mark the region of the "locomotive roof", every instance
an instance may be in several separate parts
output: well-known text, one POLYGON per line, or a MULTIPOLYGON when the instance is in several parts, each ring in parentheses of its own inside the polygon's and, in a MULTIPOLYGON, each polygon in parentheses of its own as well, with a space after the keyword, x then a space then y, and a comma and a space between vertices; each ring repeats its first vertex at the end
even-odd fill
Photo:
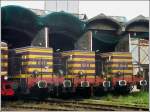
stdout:
POLYGON ((83 50, 70 50, 68 51, 63 51, 64 53, 71 52, 93 52, 95 51, 83 50))
POLYGON ((25 47, 15 48, 16 50, 23 49, 35 48, 39 49, 37 48, 42 49, 53 49, 49 47, 48 48, 44 47, 36 46, 27 46, 25 47))
POLYGON ((113 55, 118 54, 122 55, 127 54, 132 54, 128 52, 108 52, 106 53, 100 53, 99 55, 103 57, 107 57, 113 55))

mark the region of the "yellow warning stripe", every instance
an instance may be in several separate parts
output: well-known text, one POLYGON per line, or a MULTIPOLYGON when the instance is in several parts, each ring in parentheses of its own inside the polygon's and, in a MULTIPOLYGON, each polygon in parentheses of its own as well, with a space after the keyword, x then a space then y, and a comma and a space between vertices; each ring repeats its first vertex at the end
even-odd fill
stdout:
MULTIPOLYGON (((33 75, 29 74, 21 74, 16 76, 10 77, 13 78, 32 78, 33 75)), ((52 78, 52 75, 50 75, 42 74, 43 79, 44 78, 52 78)), ((41 77, 40 75, 37 77, 41 77)), ((53 79, 55 77, 54 75, 53 79)))
POLYGON ((133 70, 112 70, 112 73, 118 73, 119 71, 125 73, 133 73, 133 70))
MULTIPOLYGON (((32 78, 32 75, 30 74, 21 74, 16 76, 10 77, 13 78, 32 78)), ((60 76, 54 75, 49 75, 43 74, 42 73, 42 78, 58 78, 60 76)), ((79 76, 71 75, 65 75, 64 78, 77 78, 78 77, 79 79, 79 76)), ((86 78, 95 78, 94 74, 93 76, 88 76, 87 74, 86 78)), ((84 78, 86 77, 81 77, 81 79, 84 78)), ((40 75, 37 77, 41 77, 40 75)))
POLYGON ((82 71, 84 73, 95 73, 95 70, 70 70, 71 73, 79 73, 79 71, 82 71))
POLYGON ((82 55, 95 55, 95 52, 88 52, 84 51, 86 52, 82 51, 78 52, 80 51, 73 51, 75 52, 69 51, 71 52, 62 52, 62 54, 68 54, 72 55, 70 54, 75 55, 79 55, 77 54, 82 55))
POLYGON ((126 53, 122 54, 112 54, 112 56, 117 56, 115 57, 119 56, 120 58, 120 56, 125 57, 131 57, 131 54, 130 53, 124 54, 126 53))
POLYGON ((7 76, 7 74, 8 76, 7 71, 1 71, 0 75, 3 76, 7 76))
POLYGON ((5 63, 1 62, 1 66, 3 67, 7 67, 8 65, 8 63, 5 63))
POLYGON ((74 58, 70 61, 75 61, 73 62, 78 61, 84 61, 82 62, 89 61, 95 61, 95 58, 74 58))
MULTIPOLYGON (((112 75, 107 74, 107 78, 112 77, 112 78, 115 77, 116 79, 115 75, 117 74, 110 74, 112 75)), ((124 77, 132 77, 132 75, 126 74, 124 74, 124 77)), ((123 75, 120 76, 121 77, 123 77, 123 75)), ((119 78, 119 75, 118 77, 119 78)))
MULTIPOLYGON (((111 64, 106 66, 113 67, 119 67, 121 65, 117 64, 111 64)), ((130 64, 126 66, 131 67, 132 67, 132 64, 130 64)))
POLYGON ((41 55, 28 55, 28 58, 38 58, 41 59, 39 58, 49 59, 53 59, 53 56, 41 55))
MULTIPOLYGON (((81 67, 82 64, 68 64, 68 67, 81 67)), ((95 67, 95 64, 90 64, 90 67, 95 67)))
POLYGON ((49 52, 49 53, 54 51, 50 48, 45 49, 47 48, 18 48, 17 47, 16 52, 34 52, 32 51, 41 52, 49 52))
MULTIPOLYGON (((63 77, 68 78, 79 78, 79 76, 71 75, 66 75, 63 77)), ((95 78, 94 74, 93 76, 90 75, 89 77, 87 74, 86 78, 95 78)), ((83 77, 85 76, 81 77, 81 79, 86 77, 83 77)))
POLYGON ((99 54, 103 57, 116 56, 116 57, 118 56, 121 57, 119 56, 124 57, 132 57, 130 53, 101 53, 103 54, 99 54))
POLYGON ((43 72, 53 72, 53 69, 51 68, 48 69, 42 68, 43 69, 39 68, 27 68, 28 73, 29 72, 34 72, 32 71, 36 70, 40 72, 42 71, 43 72))
POLYGON ((30 51, 26 50, 17 50, 16 53, 17 53, 30 52, 28 53, 32 52, 30 53, 34 52, 45 53, 54 53, 51 51, 43 51, 41 50, 40 52, 40 48, 39 50, 33 50, 35 51, 31 50, 30 51))
POLYGON ((131 62, 132 64, 132 60, 130 59, 111 59, 111 62, 131 62))
POLYGON ((1 45, 1 50, 8 50, 8 47, 2 47, 1 45))
POLYGON ((1 58, 8 58, 8 55, 1 54, 1 58))
POLYGON ((62 53, 63 56, 71 56, 69 55, 77 56, 75 55, 80 56, 95 56, 95 54, 90 54, 82 53, 78 54, 80 53, 75 54, 71 53, 62 53))
MULTIPOLYGON (((26 62, 22 62, 22 65, 36 65, 38 63, 34 61, 28 61, 26 62)), ((50 64, 50 66, 54 64, 53 63, 52 61, 48 61, 47 63, 48 67, 50 64)))

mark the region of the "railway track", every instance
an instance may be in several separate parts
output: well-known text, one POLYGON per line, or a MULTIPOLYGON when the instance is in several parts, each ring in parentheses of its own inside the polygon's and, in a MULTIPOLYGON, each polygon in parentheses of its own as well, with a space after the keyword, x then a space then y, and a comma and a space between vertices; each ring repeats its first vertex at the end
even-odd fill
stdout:
POLYGON ((24 109, 39 110, 44 110, 51 111, 49 110, 53 111, 51 110, 58 111, 80 111, 84 110, 101 111, 131 111, 148 111, 148 108, 142 107, 133 106, 119 105, 106 104, 100 103, 86 103, 82 101, 72 100, 68 100, 54 99, 40 100, 36 99, 32 100, 31 99, 29 100, 24 100, 24 105, 23 103, 19 105, 20 104, 16 105, 9 105, 10 107, 23 109, 26 110, 24 109))
POLYGON ((65 105, 65 106, 69 106, 72 107, 70 106, 83 108, 90 110, 108 110, 112 111, 116 110, 114 111, 121 110, 132 110, 136 111, 139 110, 148 111, 148 108, 144 107, 133 106, 119 105, 106 104, 102 103, 89 103, 81 101, 74 101, 76 100, 72 101, 66 101, 57 99, 53 100, 54 99, 49 99, 45 102, 53 102, 61 104, 59 103, 61 103, 65 105))

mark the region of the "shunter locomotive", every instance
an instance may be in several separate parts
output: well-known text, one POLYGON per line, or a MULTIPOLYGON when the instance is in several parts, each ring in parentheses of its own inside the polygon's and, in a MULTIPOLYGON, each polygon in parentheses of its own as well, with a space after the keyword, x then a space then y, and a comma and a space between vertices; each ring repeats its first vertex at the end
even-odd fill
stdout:
POLYGON ((96 70, 97 74, 102 74, 106 80, 103 84, 106 88, 107 86, 109 90, 115 90, 113 91, 123 93, 127 92, 127 93, 131 91, 132 90, 134 85, 140 85, 140 87, 146 86, 147 84, 147 83, 142 76, 133 75, 132 54, 128 52, 109 52, 105 53, 101 53, 96 55, 97 64, 96 65, 96 70))
POLYGON ((4 96, 14 96, 15 93, 12 86, 13 84, 13 82, 11 81, 6 80, 8 79, 8 48, 6 43, 2 42, 1 43, 1 95, 4 96))
POLYGON ((18 48, 9 50, 9 76, 14 79, 14 81, 18 82, 18 93, 26 94, 30 94, 31 93, 35 95, 39 95, 43 92, 45 92, 45 96, 48 91, 47 85, 52 84, 52 82, 53 66, 53 52, 51 48, 47 48, 27 46, 27 47, 18 48))
POLYGON ((92 51, 75 50, 58 52, 53 52, 53 48, 48 48, 33 46, 28 46, 26 47, 16 48, 7 50, 7 47, 2 47, 1 52, 2 50, 2 70, 1 74, 2 78, 2 87, 6 87, 4 89, 2 88, 2 95, 32 95, 39 97, 47 97, 52 95, 56 96, 60 96, 68 93, 72 94, 77 93, 89 95, 93 95, 95 90, 99 90, 100 92, 104 92, 103 90, 107 91, 108 90, 112 90, 116 91, 120 90, 129 92, 132 88, 133 85, 145 86, 146 82, 142 76, 134 76, 132 68, 132 57, 130 53, 126 52, 116 52, 100 53, 96 53, 92 51), (10 94, 6 94, 7 91, 10 94), (5 90, 5 94, 4 94, 4 90, 5 90))
POLYGON ((61 53, 63 59, 67 60, 66 61, 65 66, 66 64, 66 76, 65 76, 67 80, 70 80, 72 89, 72 92, 76 92, 80 91, 80 95, 81 93, 85 94, 84 92, 91 94, 89 93, 91 93, 90 89, 91 91, 91 86, 93 86, 95 82, 94 83, 95 75, 94 77, 95 73, 95 54, 94 52, 78 50, 72 50, 70 51, 65 51, 61 53))

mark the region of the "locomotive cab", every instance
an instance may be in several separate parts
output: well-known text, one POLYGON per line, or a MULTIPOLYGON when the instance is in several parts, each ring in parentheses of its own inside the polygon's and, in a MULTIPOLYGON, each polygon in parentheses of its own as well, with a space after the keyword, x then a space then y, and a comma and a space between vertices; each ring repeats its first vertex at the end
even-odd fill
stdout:
POLYGON ((64 78, 59 83, 60 87, 62 84, 63 88, 65 88, 72 87, 72 83, 70 79, 68 77, 68 72, 69 74, 68 67, 68 63, 71 58, 71 56, 62 56, 62 52, 55 52, 54 55, 54 61, 53 59, 54 67, 54 73, 57 77, 58 75, 58 79, 60 77, 64 78))
POLYGON ((105 57, 100 54, 97 54, 96 57, 96 75, 101 77, 102 82, 99 83, 102 83, 98 86, 101 86, 106 89, 107 87, 107 89, 111 87, 111 79, 110 81, 111 77, 110 75, 111 69, 109 65, 111 59, 110 55, 109 57, 105 57))

